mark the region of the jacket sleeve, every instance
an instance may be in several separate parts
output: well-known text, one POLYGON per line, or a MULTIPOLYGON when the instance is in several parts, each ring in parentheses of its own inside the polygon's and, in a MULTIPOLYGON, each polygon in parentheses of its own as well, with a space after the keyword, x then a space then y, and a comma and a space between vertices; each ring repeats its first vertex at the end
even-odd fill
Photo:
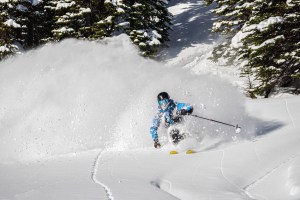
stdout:
POLYGON ((184 111, 188 114, 191 114, 193 111, 193 106, 189 104, 183 103, 176 103, 177 110, 180 114, 180 111, 184 111))
POLYGON ((152 137, 153 140, 157 139, 158 137, 157 131, 160 125, 161 121, 161 116, 160 114, 156 114, 152 122, 151 128, 150 129, 150 133, 152 137))

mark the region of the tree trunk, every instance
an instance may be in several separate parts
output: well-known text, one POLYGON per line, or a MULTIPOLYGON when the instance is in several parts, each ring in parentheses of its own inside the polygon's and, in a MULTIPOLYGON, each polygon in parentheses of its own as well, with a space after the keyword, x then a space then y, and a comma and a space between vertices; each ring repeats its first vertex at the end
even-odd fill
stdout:
POLYGON ((100 14, 101 13, 105 12, 104 11, 104 4, 105 0, 100 0, 99 7, 100 14))

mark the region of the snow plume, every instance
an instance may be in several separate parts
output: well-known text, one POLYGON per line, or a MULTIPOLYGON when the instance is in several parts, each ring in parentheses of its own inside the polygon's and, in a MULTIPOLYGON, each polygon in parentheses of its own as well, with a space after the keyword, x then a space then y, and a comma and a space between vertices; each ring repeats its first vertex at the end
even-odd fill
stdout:
MULTIPOLYGON (((157 107, 156 96, 160 91, 167 91, 176 101, 194 104, 196 114, 239 125, 245 127, 240 135, 235 134, 233 127, 228 127, 202 120, 189 118, 187 125, 191 132, 201 141, 207 135, 224 138, 242 137, 250 132, 243 104, 243 96, 232 86, 214 77, 196 76, 179 69, 165 67, 158 63, 139 56, 137 51, 125 35, 98 42, 92 42, 69 39, 57 44, 51 44, 17 57, 8 59, 0 64, 0 160, 33 160, 50 156, 98 148, 110 148, 121 149, 151 147, 153 143, 149 133, 149 128, 157 107), (202 109, 201 103, 207 108, 202 109)), ((160 134, 164 135, 164 129, 160 129, 160 134)))

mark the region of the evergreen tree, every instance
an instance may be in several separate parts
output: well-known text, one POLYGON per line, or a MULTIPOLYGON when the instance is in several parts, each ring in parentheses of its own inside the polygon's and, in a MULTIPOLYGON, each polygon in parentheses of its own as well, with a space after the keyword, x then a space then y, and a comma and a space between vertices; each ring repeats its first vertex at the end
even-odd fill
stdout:
POLYGON ((42 1, 41 1, 37 4, 32 4, 30 8, 30 11, 29 16, 30 20, 28 20, 30 24, 28 24, 30 34, 32 38, 30 39, 32 43, 28 46, 36 47, 37 46, 45 43, 52 40, 53 35, 52 31, 54 27, 54 22, 53 20, 54 14, 51 10, 45 9, 48 5, 49 0, 44 0, 42 1))
POLYGON ((162 45, 169 40, 169 36, 168 31, 170 30, 172 15, 168 11, 166 7, 168 1, 158 0, 129 0, 124 2, 129 8, 128 16, 128 20, 130 24, 126 31, 134 43, 138 45, 141 50, 143 55, 150 56, 157 52, 162 45))
POLYGON ((244 66, 245 74, 249 73, 253 76, 256 83, 251 86, 248 90, 251 96, 262 95, 268 97, 275 87, 281 87, 290 86, 298 82, 300 77, 300 50, 299 45, 300 39, 299 31, 300 25, 300 6, 299 1, 288 1, 282 0, 275 1, 269 0, 262 3, 259 1, 255 1, 256 6, 254 10, 255 14, 251 18, 243 27, 242 31, 245 36, 242 41, 244 49, 240 49, 239 51, 242 58, 248 60, 248 64, 244 66))
POLYGON ((113 36, 122 33, 128 34, 134 43, 138 45, 142 51, 143 55, 147 56, 154 55, 165 42, 169 40, 168 32, 171 28, 171 15, 166 8, 167 0, 47 0, 39 1, 19 0, 1 0, 0 5, 1 10, 0 17, 1 22, 0 27, 0 36, 1 34, 0 45, 1 57, 17 51, 19 47, 26 50, 49 41, 58 41, 70 37, 95 40, 113 36))
POLYGON ((6 0, 8 1, 0 1, 0 11, 1 9, 0 18, 0 49, 0 60, 9 55, 20 51, 19 47, 21 46, 16 43, 20 40, 21 34, 21 29, 22 27, 20 23, 19 25, 18 19, 16 14, 18 11, 17 9, 18 1, 10 0, 6 0))
POLYGON ((33 5, 31 1, 25 0, 18 0, 16 6, 16 10, 14 14, 16 20, 21 26, 21 34, 19 37, 19 41, 22 45, 24 49, 29 49, 38 45, 40 39, 36 38, 37 28, 43 25, 43 23, 39 24, 40 21, 38 21, 39 17, 39 11, 37 10, 37 6, 33 5))
POLYGON ((90 38, 93 39, 101 39, 106 37, 110 37, 125 32, 125 28, 130 24, 126 21, 127 17, 126 16, 126 12, 128 11, 128 7, 120 1, 106 1, 102 0, 100 3, 99 12, 97 16, 97 21, 93 24, 92 29, 92 34, 90 38))
POLYGON ((213 23, 212 31, 221 33, 225 36, 225 40, 226 41, 214 48, 212 55, 212 61, 217 61, 220 57, 227 59, 227 64, 231 64, 235 61, 236 57, 236 50, 231 44, 232 39, 242 27, 244 23, 248 21, 252 13, 252 11, 254 4, 246 0, 203 0, 208 4, 206 5, 211 5, 212 3, 216 3, 217 7, 211 11, 215 13, 220 16, 217 22, 213 23))
POLYGON ((51 34, 50 28, 47 24, 49 17, 45 11, 44 12, 43 4, 46 0, 39 4, 33 5, 30 1, 24 0, 9 0, 5 1, 1 1, 0 4, 2 12, 1 13, 1 29, 0 27, 1 37, 0 45, 2 50, 0 58, 12 53, 18 52, 22 49, 27 49, 38 46, 40 44, 51 34))
POLYGON ((227 41, 213 50, 213 59, 216 60, 221 57, 225 57, 230 61, 237 59, 243 61, 243 70, 242 75, 248 77, 249 83, 248 94, 252 97, 259 95, 269 96, 272 91, 276 87, 289 86, 292 84, 299 83, 299 34, 299 23, 300 9, 299 0, 265 0, 267 1, 256 0, 249 2, 242 0, 229 1, 225 0, 206 0, 208 4, 215 2, 218 6, 213 11, 221 16, 219 21, 214 23, 213 30, 216 32, 220 32, 227 35, 227 41))
POLYGON ((86 2, 83 0, 50 0, 46 8, 50 9, 54 14, 54 29, 52 30, 53 34, 53 38, 56 42, 63 39, 69 37, 83 38, 87 32, 85 27, 89 27, 91 9, 87 7, 81 7, 86 2))

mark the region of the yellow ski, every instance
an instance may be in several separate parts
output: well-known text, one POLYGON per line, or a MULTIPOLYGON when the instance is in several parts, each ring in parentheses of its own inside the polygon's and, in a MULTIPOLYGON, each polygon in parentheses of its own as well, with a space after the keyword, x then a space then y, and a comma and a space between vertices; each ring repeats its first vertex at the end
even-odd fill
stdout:
MULTIPOLYGON (((187 149, 186 154, 192 154, 196 152, 192 150, 188 150, 187 149)), ((171 150, 170 153, 171 154, 179 154, 179 152, 175 150, 171 150)))
POLYGON ((174 150, 170 151, 170 154, 178 154, 178 152, 174 150))
POLYGON ((186 154, 191 154, 196 153, 192 150, 188 150, 187 149, 186 154))

